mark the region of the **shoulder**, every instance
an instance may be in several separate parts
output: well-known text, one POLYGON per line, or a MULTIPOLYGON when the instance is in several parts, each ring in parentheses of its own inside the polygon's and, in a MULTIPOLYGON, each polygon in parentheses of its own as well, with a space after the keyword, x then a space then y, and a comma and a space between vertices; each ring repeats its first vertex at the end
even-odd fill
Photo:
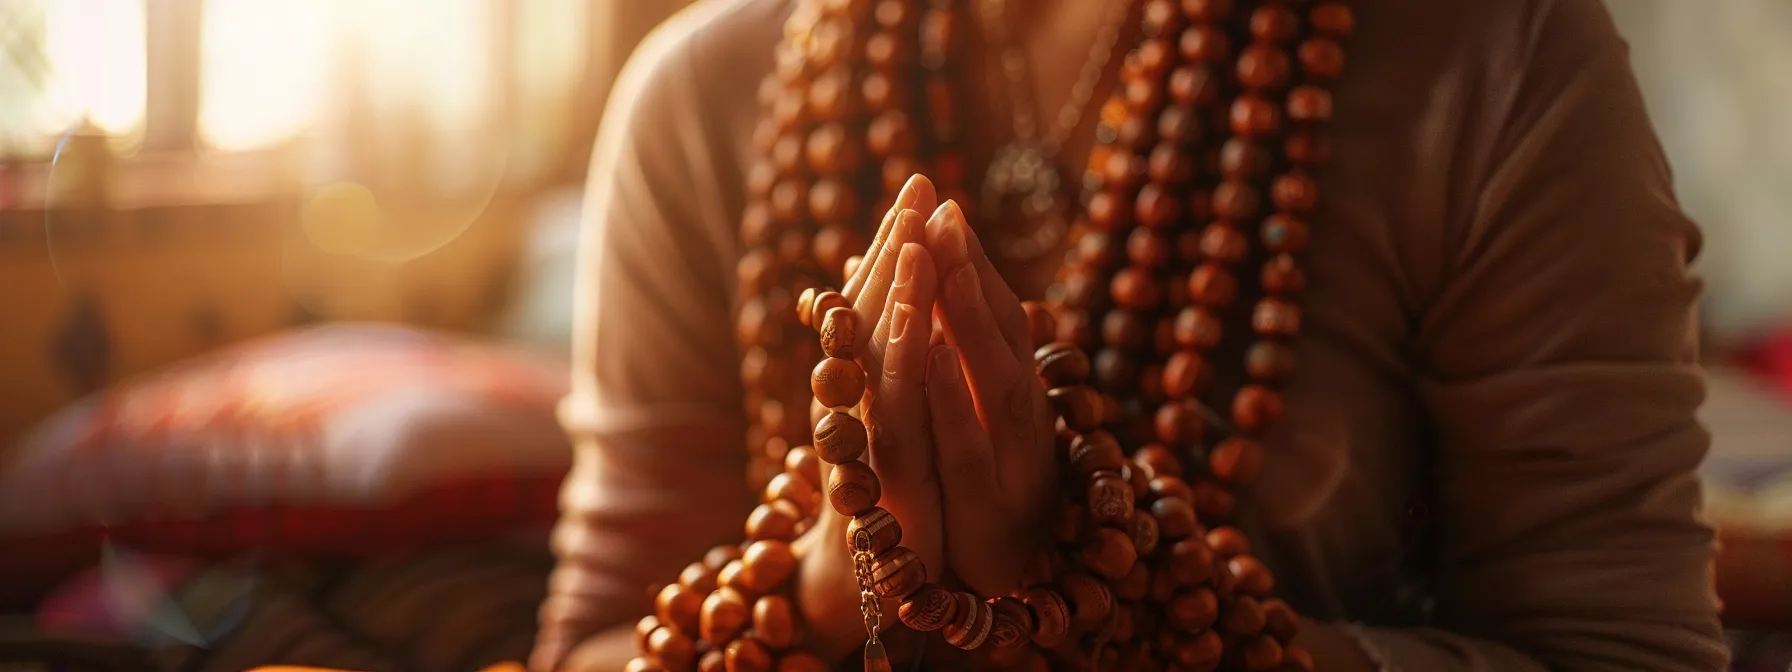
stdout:
POLYGON ((752 107, 759 79, 772 68, 772 51, 793 0, 700 0, 681 10, 655 28, 635 47, 612 87, 612 112, 619 106, 630 111, 662 103, 726 102, 744 90, 746 97, 730 104, 752 107))

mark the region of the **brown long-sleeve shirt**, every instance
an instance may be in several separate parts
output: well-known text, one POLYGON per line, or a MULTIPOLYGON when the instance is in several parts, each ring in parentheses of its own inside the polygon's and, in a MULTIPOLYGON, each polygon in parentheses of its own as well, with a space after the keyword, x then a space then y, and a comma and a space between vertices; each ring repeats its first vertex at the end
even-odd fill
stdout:
MULTIPOLYGON (((1720 670, 1725 660, 1711 583, 1712 533, 1695 515, 1700 495, 1693 473, 1708 438, 1693 416, 1704 392, 1695 359, 1698 282, 1688 273, 1700 236, 1675 203, 1666 167, 1629 69, 1626 47, 1598 0, 1359 0, 1347 76, 1335 93, 1334 155, 1312 238, 1300 375, 1290 388, 1287 430, 1272 438, 1264 482, 1246 497, 1259 547, 1278 570, 1280 592, 1310 617, 1369 622, 1368 638, 1403 671, 1720 670), (1422 572, 1406 564, 1415 495, 1429 492, 1435 554, 1422 572)), ((730 317, 739 218, 759 81, 772 67, 772 50, 791 0, 711 0, 673 19, 641 48, 617 84, 590 178, 580 284, 576 377, 565 415, 581 440, 556 542, 564 563, 584 563, 593 573, 558 572, 543 618, 581 632, 646 612, 646 584, 663 581, 718 540, 736 536, 754 497, 744 487, 741 403, 730 317)))

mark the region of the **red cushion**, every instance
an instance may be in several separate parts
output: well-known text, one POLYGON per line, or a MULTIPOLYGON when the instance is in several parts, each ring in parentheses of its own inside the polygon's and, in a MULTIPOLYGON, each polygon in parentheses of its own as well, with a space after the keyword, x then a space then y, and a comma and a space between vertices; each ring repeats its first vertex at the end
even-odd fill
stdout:
POLYGON ((0 457, 0 545, 8 549, 8 575, 0 578, 0 591, 36 588, 93 562, 102 536, 139 550, 204 555, 227 554, 253 549, 339 554, 366 554, 541 527, 552 521, 559 482, 570 464, 570 448, 554 418, 554 407, 565 391, 565 372, 505 349, 397 327, 332 325, 249 343, 120 385, 62 411, 0 457))

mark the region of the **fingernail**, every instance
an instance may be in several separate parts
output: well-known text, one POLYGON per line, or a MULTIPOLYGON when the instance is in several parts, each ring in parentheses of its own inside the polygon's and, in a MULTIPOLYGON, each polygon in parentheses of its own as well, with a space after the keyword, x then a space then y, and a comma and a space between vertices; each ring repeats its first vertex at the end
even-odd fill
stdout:
POLYGON ((963 229, 964 224, 963 215, 955 201, 949 200, 937 208, 928 225, 934 232, 933 238, 940 247, 940 252, 952 259, 963 259, 969 252, 963 229))
POLYGON ((902 247, 898 258, 894 281, 894 286, 899 287, 907 286, 913 280, 918 263, 917 259, 923 248, 915 243, 905 243, 902 247))
POLYGON ((954 272, 952 280, 955 294, 966 306, 976 306, 982 303, 980 281, 976 272, 969 263, 964 263, 954 272))
POLYGON ((899 209, 905 208, 912 204, 915 198, 915 194, 917 182, 922 176, 917 172, 908 179, 900 190, 895 200, 895 206, 899 209))
POLYGON ((894 313, 892 317, 891 332, 889 340, 896 343, 903 339, 915 309, 908 304, 896 303, 893 308, 894 313))
POLYGON ((934 347, 931 365, 932 371, 930 379, 936 382, 947 384, 953 384, 957 383, 960 373, 959 361, 955 349, 949 346, 934 347))

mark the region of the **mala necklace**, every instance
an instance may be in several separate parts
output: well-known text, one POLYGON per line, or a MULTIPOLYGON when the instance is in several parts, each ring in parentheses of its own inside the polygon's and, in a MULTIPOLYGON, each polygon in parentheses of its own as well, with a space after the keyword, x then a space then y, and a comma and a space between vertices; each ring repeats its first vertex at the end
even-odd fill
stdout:
POLYGON ((1277 386, 1292 376, 1305 277, 1298 261, 1319 196, 1315 175, 1330 153, 1321 131, 1332 114, 1328 86, 1341 72, 1354 15, 1341 0, 1148 0, 1142 11, 1142 39, 1122 63, 1120 90, 1103 105, 1070 252, 1044 304, 1025 305, 1040 378, 1059 417, 1057 437, 1064 495, 1046 546, 1009 595, 979 596, 929 582, 917 554, 901 546, 900 522, 880 506, 877 474, 862 460, 869 438, 855 410, 866 390, 852 347, 857 318, 837 291, 866 243, 860 225, 888 208, 908 175, 926 171, 946 198, 963 199, 964 169, 958 146, 958 0, 817 0, 799 3, 759 96, 765 113, 753 139, 763 158, 748 174, 748 205, 742 216, 737 326, 754 487, 763 487, 764 501, 745 522, 746 542, 717 546, 658 593, 655 613, 637 624, 638 657, 628 670, 822 671, 828 664, 799 648, 802 629, 790 592, 797 560, 789 543, 812 526, 823 499, 846 517, 867 631, 866 669, 890 669, 882 638, 885 601, 899 605, 896 621, 1013 669, 1236 670, 1312 672, 1312 656, 1293 643, 1298 617, 1273 595, 1275 580, 1234 526, 1234 488, 1252 483, 1265 460, 1260 439, 1283 414, 1277 386), (1248 327, 1244 383, 1221 390, 1214 362, 1228 338, 1228 319, 1248 327), (800 326, 818 329, 820 341, 793 337, 800 326), (927 118, 928 139, 920 139, 910 117, 927 118), (834 465, 829 484, 820 482, 820 460, 834 465), (819 360, 808 380, 797 373, 819 360), (859 194, 879 195, 869 208, 859 194))
POLYGON ((1129 14, 1134 0, 1111 0, 1090 53, 1049 133, 1040 135, 1034 112, 1036 102, 1031 93, 1026 56, 1008 34, 1008 0, 981 0, 982 22, 999 62, 996 68, 1006 80, 1014 138, 996 151, 982 181, 982 214, 993 222, 1015 205, 1023 217, 1034 224, 1032 231, 1026 236, 997 236, 994 242, 997 253, 1010 260, 1029 261, 1057 248, 1066 232, 1065 214, 1058 208, 1063 184, 1055 160, 1065 142, 1078 126, 1111 57, 1123 21, 1129 14))

